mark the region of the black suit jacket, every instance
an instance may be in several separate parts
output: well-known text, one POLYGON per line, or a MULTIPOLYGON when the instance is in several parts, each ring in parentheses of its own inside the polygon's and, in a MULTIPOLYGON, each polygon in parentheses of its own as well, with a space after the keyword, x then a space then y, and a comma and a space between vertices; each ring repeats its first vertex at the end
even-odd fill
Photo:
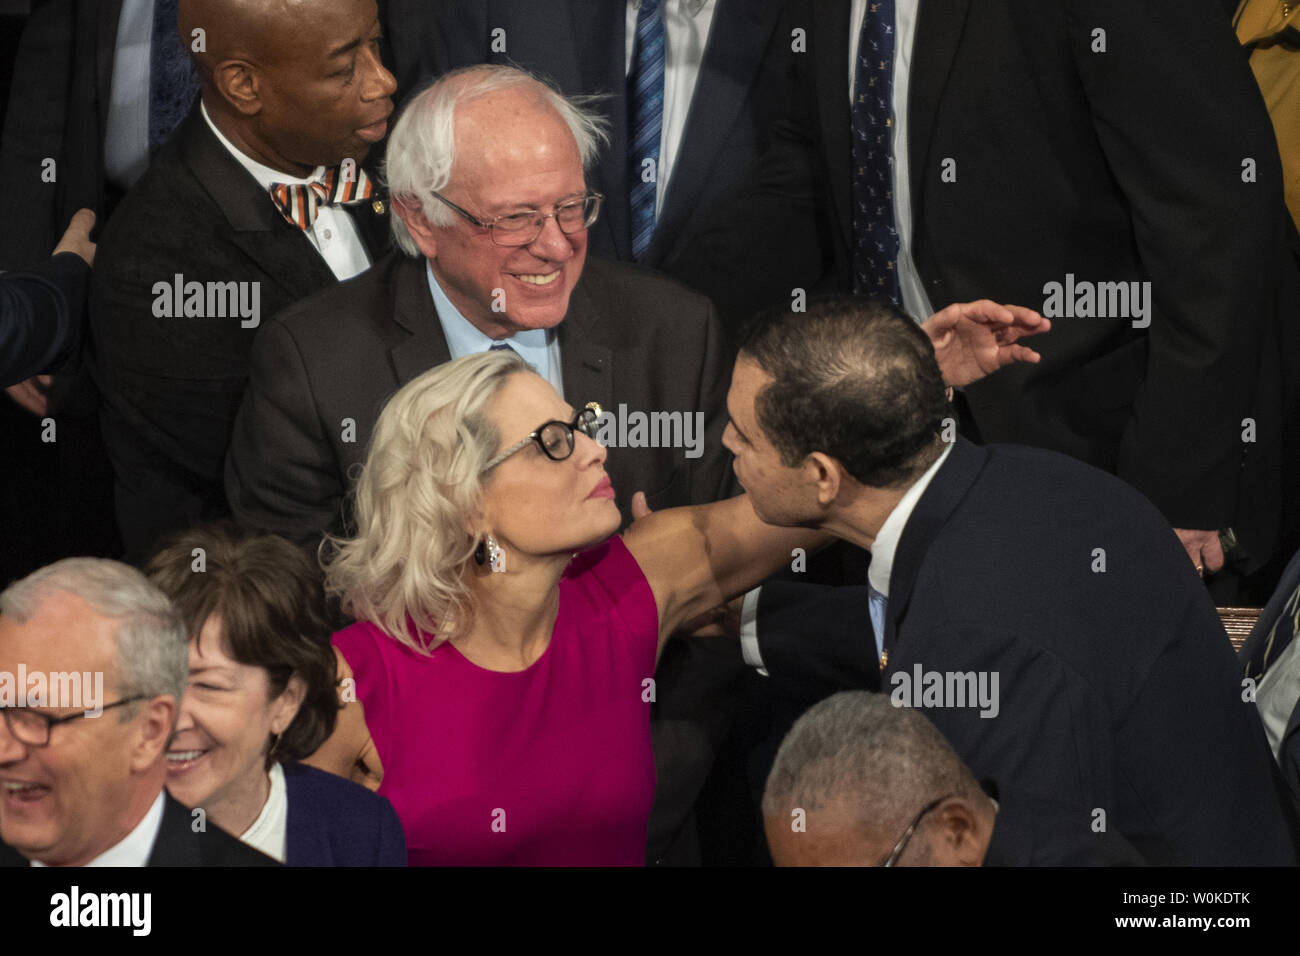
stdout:
MULTIPOLYGON (((257 183, 216 139, 196 106, 122 203, 105 231, 98 250, 92 290, 92 367, 103 396, 102 428, 115 470, 118 520, 130 560, 141 560, 161 534, 227 513, 222 484, 222 468, 234 420, 248 375, 248 361, 256 328, 243 328, 240 317, 156 317, 154 284, 172 284, 179 273, 187 281, 258 283, 261 322, 298 300, 337 281, 323 258, 304 234, 287 223, 257 183)), ((347 207, 373 257, 383 248, 388 234, 383 204, 378 201, 347 207)))
MULTIPOLYGON (((626 44, 625 4, 600 0, 456 0, 430 3, 426 0, 389 0, 387 30, 396 72, 403 92, 451 68, 487 62, 511 63, 551 79, 566 95, 607 94, 595 108, 610 120, 610 141, 590 175, 590 186, 607 196, 599 223, 590 230, 591 251, 606 258, 632 259, 627 153, 626 44), (504 30, 505 50, 493 50, 493 30, 504 30)), ((681 256, 704 211, 739 184, 761 150, 770 116, 761 84, 764 56, 785 0, 718 0, 692 103, 652 243, 641 262, 675 275, 694 266, 681 256)), ((692 285, 717 302, 730 291, 724 285, 709 282, 709 275, 692 273, 692 285)))
MULTIPOLYGON (((192 812, 167 794, 165 798, 163 817, 146 866, 155 867, 238 866, 279 866, 278 862, 211 824, 202 832, 194 832, 192 812)), ((6 844, 0 843, 0 866, 29 866, 29 861, 6 844)))
POLYGON ((94 209, 102 224, 113 203, 104 176, 103 144, 107 128, 112 71, 121 0, 51 0, 36 7, 27 22, 15 67, 0 152, 0 221, 11 225, 0 232, 0 269, 24 268, 40 262, 56 244, 74 212, 83 207, 94 209), (55 182, 42 181, 45 159, 55 159, 55 182))
MULTIPOLYGON (((252 353, 252 376, 235 428, 226 469, 226 491, 235 516, 245 524, 307 543, 341 527, 350 469, 363 462, 378 415, 391 395, 419 374, 451 359, 428 285, 425 261, 394 253, 363 274, 293 306, 259 332, 252 353), (344 419, 355 421, 355 435, 345 442, 344 419)), ((629 517, 632 492, 644 490, 653 509, 718 500, 734 490, 729 456, 721 444, 731 360, 709 300, 637 267, 588 258, 558 332, 564 390, 571 405, 596 400, 606 409, 704 412, 704 452, 696 459, 685 458, 685 449, 611 448, 607 464, 624 518, 629 517)))
MULTIPOLYGON (((1280 161, 1261 97, 1218 2, 1185 2, 1173 18, 1147 2, 1041 3, 1036 0, 927 0, 920 7, 911 68, 907 123, 914 260, 933 308, 984 297, 1043 309, 1048 282, 1151 281, 1154 300, 1149 329, 1135 329, 1128 318, 1056 318, 1052 332, 1033 340, 1043 362, 1008 368, 965 390, 982 438, 1052 448, 1117 474, 1153 500, 1176 528, 1234 528, 1257 561, 1266 559, 1277 524, 1279 404, 1274 292, 1284 232, 1280 161), (1105 30, 1106 52, 1093 52, 1095 29, 1105 30), (1255 441, 1243 441, 1243 419, 1255 420, 1255 441), (1253 159, 1255 182, 1243 182, 1243 159, 1253 159)), ((700 269, 745 268, 770 300, 788 299, 791 287, 845 292, 852 287, 851 127, 848 103, 849 0, 791 0, 779 37, 804 29, 808 48, 772 62, 790 96, 785 117, 772 129, 770 149, 720 223, 694 251, 700 269)))
MULTIPOLYGON (((1041 799, 1104 811, 1107 828, 1118 832, 1151 864, 1293 864, 1295 856, 1259 715, 1241 696, 1240 670, 1216 612, 1171 530, 1147 500, 1113 477, 1054 453, 1013 446, 979 448, 960 439, 910 515, 893 558, 884 640, 889 667, 877 676, 870 617, 846 618, 845 608, 867 606, 860 586, 836 601, 794 584, 765 585, 763 598, 784 609, 786 626, 770 637, 803 644, 805 654, 817 655, 819 635, 839 631, 838 643, 859 642, 858 664, 839 669, 841 686, 871 687, 875 680, 902 705, 925 703, 899 696, 920 671, 997 675, 997 716, 981 717, 978 706, 922 708, 978 778, 995 778, 1022 800, 1041 799)), ((757 635, 770 670, 782 655, 771 656, 761 616, 757 635)))

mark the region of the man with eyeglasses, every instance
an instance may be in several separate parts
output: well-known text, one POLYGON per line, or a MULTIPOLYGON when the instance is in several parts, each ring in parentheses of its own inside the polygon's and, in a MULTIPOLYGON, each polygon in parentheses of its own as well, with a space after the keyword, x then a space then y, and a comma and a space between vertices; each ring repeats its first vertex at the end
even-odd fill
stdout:
POLYGON ((1074 811, 1040 801, 998 800, 995 785, 981 785, 930 721, 916 710, 895 706, 887 695, 852 690, 833 695, 813 706, 797 721, 783 741, 767 780, 762 806, 769 846, 777 866, 1031 866, 1144 865, 1144 859, 1120 834, 1093 827, 1094 816, 1084 807, 1074 811))
POLYGON ((37 571, 0 593, 0 678, 25 673, 27 685, 17 699, 0 702, 0 866, 121 866, 274 865, 274 861, 215 827, 165 794, 165 754, 187 678, 188 638, 168 599, 135 569, 103 559, 66 559, 37 571), (55 693, 55 675, 98 674, 105 694, 94 706, 55 693), (36 694, 36 674, 46 675, 46 696, 36 694))

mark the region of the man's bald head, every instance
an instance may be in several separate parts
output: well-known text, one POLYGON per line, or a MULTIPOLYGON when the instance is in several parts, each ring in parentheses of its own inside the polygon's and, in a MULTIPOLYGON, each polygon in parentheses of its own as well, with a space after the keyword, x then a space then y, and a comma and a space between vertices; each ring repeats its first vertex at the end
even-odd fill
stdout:
POLYGON ((304 177, 319 165, 335 165, 347 158, 363 161, 372 144, 384 137, 396 81, 379 61, 378 42, 381 34, 375 0, 179 0, 179 30, 198 67, 206 109, 225 135, 250 157, 283 172, 304 177))

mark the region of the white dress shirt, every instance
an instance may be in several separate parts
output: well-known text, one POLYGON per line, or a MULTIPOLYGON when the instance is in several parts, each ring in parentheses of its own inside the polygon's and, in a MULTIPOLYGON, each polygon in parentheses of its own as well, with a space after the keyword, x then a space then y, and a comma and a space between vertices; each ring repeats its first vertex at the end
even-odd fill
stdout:
POLYGON ((129 190, 145 171, 149 162, 149 123, 152 33, 154 0, 123 0, 119 17, 113 63, 104 150, 105 175, 108 180, 124 191, 129 190))
POLYGON ((241 841, 283 864, 287 858, 287 790, 284 773, 280 762, 275 762, 269 771, 270 793, 257 819, 240 837, 241 841))
MULTIPOLYGON (((89 867, 142 867, 146 866, 161 826, 165 803, 165 791, 160 791, 154 802, 139 823, 124 839, 85 865, 89 867)), ((42 868, 47 864, 32 860, 29 865, 42 868)))
MULTIPOLYGON (((662 123, 655 214, 659 215, 682 140, 712 24, 717 0, 663 0, 663 14, 665 18, 665 69, 662 123)), ((625 53, 625 77, 631 74, 635 47, 636 25, 641 0, 628 0, 626 7, 625 53)))
MULTIPOLYGON (((869 585, 887 601, 893 559, 904 528, 918 502, 952 451, 953 445, 948 443, 939 457, 916 482, 911 485, 891 511, 873 541, 868 576, 869 585)), ((743 602, 740 634, 743 658, 746 663, 760 669, 765 675, 757 636, 757 620, 758 600, 761 588, 755 588, 746 594, 743 602)), ((883 653, 883 626, 873 620, 877 658, 883 653)))
MULTIPOLYGON (((892 96, 893 122, 892 132, 893 184, 895 223, 899 240, 897 266, 902 308, 919 322, 934 313, 912 255, 913 222, 911 204, 907 107, 910 83, 910 69, 920 0, 895 0, 896 17, 892 96)), ((858 47, 868 0, 852 0, 850 16, 849 51, 849 101, 853 101, 858 47)))
MULTIPOLYGON (((353 220, 342 208, 322 205, 314 225, 304 233, 321 254, 331 270, 340 281, 350 278, 369 268, 371 261, 353 220)), ((204 104, 201 108, 203 117, 219 141, 267 193, 267 202, 275 205, 269 191, 271 183, 304 184, 323 178, 326 168, 322 166, 316 168, 308 178, 301 178, 275 170, 247 156, 225 137, 212 121, 204 104)))
POLYGON ((425 262, 429 287, 452 361, 467 355, 489 351, 492 345, 507 344, 552 385, 560 396, 564 396, 558 339, 555 329, 528 330, 500 339, 492 339, 467 320, 446 295, 437 280, 430 264, 425 262))

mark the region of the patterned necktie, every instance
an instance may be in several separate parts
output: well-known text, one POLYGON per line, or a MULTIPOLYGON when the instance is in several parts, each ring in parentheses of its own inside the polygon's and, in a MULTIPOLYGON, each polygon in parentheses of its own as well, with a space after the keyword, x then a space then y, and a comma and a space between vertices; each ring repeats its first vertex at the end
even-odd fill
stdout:
POLYGON ((665 60, 665 30, 660 0, 641 0, 638 12, 632 70, 627 81, 627 92, 629 129, 628 150, 629 195, 633 254, 636 260, 641 260, 650 245, 655 226, 664 90, 665 60))
POLYGON ((271 183, 270 195, 286 221, 304 231, 310 230, 318 215, 320 205, 347 205, 363 201, 371 196, 373 189, 371 181, 364 171, 353 165, 354 176, 344 178, 340 174, 341 167, 334 167, 327 170, 323 179, 304 184, 271 183))
POLYGON ((495 343, 489 347, 489 351, 507 351, 516 352, 508 343, 495 343))
POLYGON ((883 646, 885 632, 887 601, 887 597, 869 584, 869 611, 872 622, 880 667, 882 671, 887 667, 888 656, 883 646))
POLYGON ((894 52, 894 0, 869 0, 859 41, 856 64, 852 119, 854 291, 861 294, 880 294, 899 304, 899 287, 896 266, 899 244, 894 216, 892 163, 892 79, 894 52))
POLYGON ((154 7, 150 54, 149 128, 148 141, 151 153, 161 146, 192 107, 199 93, 197 73, 188 51, 179 36, 177 22, 178 0, 155 0, 154 7))

